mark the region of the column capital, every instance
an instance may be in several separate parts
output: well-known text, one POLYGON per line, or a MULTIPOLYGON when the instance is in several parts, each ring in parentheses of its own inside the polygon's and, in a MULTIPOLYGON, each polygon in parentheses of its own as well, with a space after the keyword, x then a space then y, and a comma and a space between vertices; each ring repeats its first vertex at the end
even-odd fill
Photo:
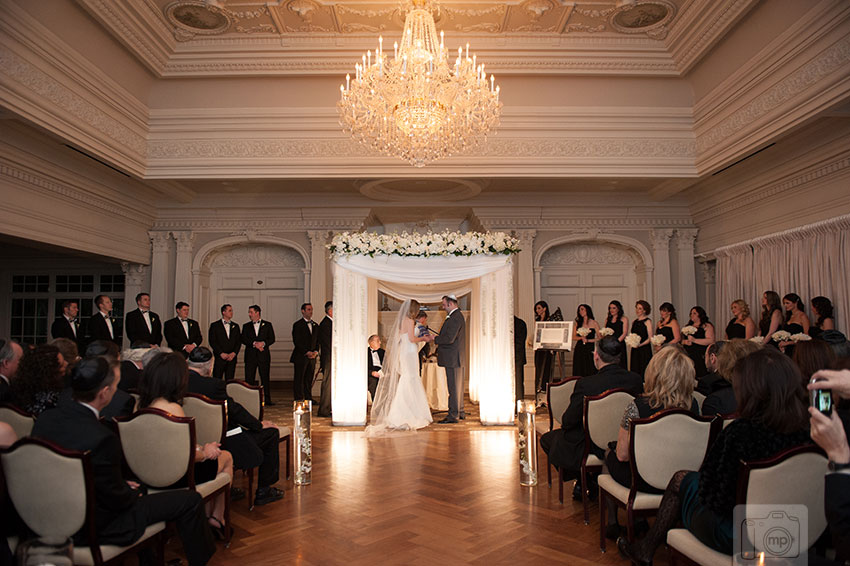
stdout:
POLYGON ((193 243, 195 236, 194 232, 190 231, 174 231, 172 234, 177 243, 177 252, 191 252, 193 248, 193 243))
POLYGON ((674 231, 673 229, 650 229, 649 232, 651 246, 654 251, 665 251, 669 249, 669 243, 674 231))
POLYGON ((169 241, 171 237, 171 233, 167 231, 149 231, 148 233, 152 246, 152 252, 166 252, 169 248, 169 241))
POLYGON ((699 231, 696 227, 692 229, 676 229, 676 241, 678 250, 683 251, 693 251, 695 241, 699 231))
POLYGON ((323 245, 328 241, 329 230, 307 230, 307 235, 311 243, 312 244, 316 244, 323 245))
POLYGON ((120 264, 125 277, 125 286, 130 286, 141 287, 143 284, 148 274, 149 266, 141 264, 125 262, 120 264))
POLYGON ((533 229, 524 229, 520 230, 513 230, 512 232, 513 236, 519 240, 520 246, 523 251, 531 251, 531 246, 533 246, 534 239, 536 236, 537 230, 533 229))

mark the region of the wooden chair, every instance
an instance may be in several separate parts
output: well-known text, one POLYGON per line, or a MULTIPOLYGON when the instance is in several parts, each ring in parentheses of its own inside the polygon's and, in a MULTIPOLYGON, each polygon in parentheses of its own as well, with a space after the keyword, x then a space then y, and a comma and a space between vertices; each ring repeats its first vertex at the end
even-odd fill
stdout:
POLYGON ((73 564, 97 566, 123 563, 125 554, 148 545, 156 545, 159 563, 164 565, 164 522, 155 523, 148 526, 138 541, 128 546, 100 545, 96 529, 94 479, 89 453, 65 450, 48 441, 34 438, 23 438, 7 449, 0 451, 0 458, 9 496, 24 523, 38 536, 65 539, 82 530, 91 546, 73 545, 73 564))
POLYGON ((706 396, 701 393, 694 391, 693 393, 693 397, 697 402, 701 412, 702 409, 702 405, 706 398, 706 396))
POLYGON ((607 474, 599 475, 600 535, 600 549, 605 552, 606 499, 611 498, 618 506, 626 508, 628 541, 634 542, 634 519, 638 516, 655 515, 663 494, 641 492, 636 488, 640 479, 656 489, 664 490, 674 474, 681 470, 699 470, 713 439, 720 427, 720 420, 709 417, 699 417, 683 409, 667 409, 645 419, 636 419, 631 422, 629 451, 631 474, 631 487, 624 487, 607 474))
MULTIPOLYGON (((212 480, 199 484, 195 484, 194 471, 195 448, 197 444, 196 423, 193 417, 177 417, 159 409, 147 408, 139 411, 130 417, 116 419, 117 426, 125 460, 133 474, 154 493, 172 490, 171 486, 186 476, 188 489, 198 492, 205 501, 210 500, 220 493, 225 493, 225 506, 226 538, 229 542, 232 533, 230 517, 230 489, 232 478, 229 474, 221 472, 212 480)), ((215 410, 220 417, 222 409, 215 405, 215 410)))
POLYGON ((35 423, 35 416, 16 406, 8 403, 2 403, 0 406, 0 422, 4 422, 10 425, 15 432, 19 440, 30 435, 35 423))
MULTIPOLYGON (((827 524, 824 512, 824 476, 826 472, 827 460, 823 452, 815 445, 805 445, 792 448, 767 459, 742 463, 737 482, 737 505, 787 505, 794 504, 805 505, 808 510, 808 539, 803 542, 807 551, 826 529, 827 524)), ((688 529, 671 529, 667 535, 667 544, 671 550, 671 566, 733 566, 733 557, 719 552, 704 545, 688 529)), ((800 552, 804 551, 801 544, 800 552)))
POLYGON ((607 448, 609 442, 616 441, 618 437, 619 425, 623 414, 628 406, 635 398, 632 394, 621 388, 615 388, 604 392, 599 395, 585 397, 583 407, 583 421, 585 434, 584 451, 581 463, 580 478, 582 489, 582 499, 584 515, 584 523, 589 525, 589 510, 588 481, 587 477, 588 472, 599 473, 603 470, 604 460, 589 452, 592 445, 607 448))
MULTIPOLYGON (((258 420, 262 421, 264 412, 263 389, 261 385, 252 385, 242 380, 231 380, 226 382, 226 391, 228 396, 241 405, 258 420)), ((286 457, 286 480, 291 479, 292 465, 292 432, 290 428, 285 426, 279 426, 280 436, 280 442, 285 443, 286 457)), ((252 483, 252 476, 248 481, 252 483)))
MULTIPOLYGON (((580 377, 571 377, 560 381, 549 384, 547 392, 547 407, 549 412, 548 425, 542 420, 536 422, 536 433, 538 437, 561 426, 560 419, 569 405, 570 399, 575 389, 576 384, 580 377)), ((559 490, 559 502, 563 503, 563 490, 564 476, 562 472, 558 472, 559 490)), ((548 485, 552 486, 552 466, 547 457, 547 475, 548 485)))

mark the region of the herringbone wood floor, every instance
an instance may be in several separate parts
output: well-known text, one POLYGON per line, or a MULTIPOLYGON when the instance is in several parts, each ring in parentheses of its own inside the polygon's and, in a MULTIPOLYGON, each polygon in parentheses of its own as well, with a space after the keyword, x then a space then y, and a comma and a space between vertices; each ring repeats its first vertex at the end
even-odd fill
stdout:
MULTIPOLYGON (((546 485, 545 456, 540 452, 539 468, 540 486, 529 488, 519 486, 515 428, 509 427, 481 427, 475 418, 459 425, 436 425, 422 431, 389 438, 365 439, 361 429, 333 428, 327 419, 316 418, 314 409, 314 460, 312 485, 300 487, 281 481, 286 493, 284 500, 248 512, 246 500, 233 503, 232 516, 235 532, 230 549, 220 544, 210 566, 312 565, 553 564, 626 564, 609 541, 607 554, 600 553, 598 542, 598 506, 591 505, 591 525, 584 526, 581 505, 571 500, 572 483, 565 485, 565 504, 558 503, 557 486, 546 485)), ((291 399, 284 398, 267 412, 268 419, 291 426, 291 399)), ((171 540, 169 554, 180 551, 179 541, 171 540)), ((660 551, 655 563, 666 564, 666 552, 660 551)), ((234 485, 248 487, 238 473, 234 485)))

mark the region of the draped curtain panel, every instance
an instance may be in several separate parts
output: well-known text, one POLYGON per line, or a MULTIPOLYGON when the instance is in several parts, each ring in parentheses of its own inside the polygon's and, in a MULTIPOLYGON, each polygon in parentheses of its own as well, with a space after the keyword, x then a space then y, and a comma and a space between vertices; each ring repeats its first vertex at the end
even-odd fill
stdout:
POLYGON ((775 290, 781 297, 792 292, 798 294, 806 304, 806 311, 815 323, 810 307, 811 297, 824 296, 831 300, 835 308, 836 328, 847 335, 850 328, 850 287, 847 282, 847 267, 850 263, 850 214, 841 217, 718 249, 715 253, 717 260, 716 294, 719 324, 725 324, 731 316, 727 310, 732 301, 741 297, 749 303, 754 320, 758 323, 761 311, 761 297, 765 290, 775 290))
POLYGON ((466 337, 469 342, 470 356, 466 368, 471 398, 479 401, 482 424, 512 424, 514 416, 513 361, 513 288, 511 257, 479 255, 458 257, 347 256, 334 259, 334 293, 333 382, 332 393, 333 421, 335 425, 359 426, 366 423, 366 347, 368 319, 369 278, 378 280, 377 288, 399 298, 410 298, 431 302, 449 293, 462 294, 471 293, 471 313, 467 325, 466 337))

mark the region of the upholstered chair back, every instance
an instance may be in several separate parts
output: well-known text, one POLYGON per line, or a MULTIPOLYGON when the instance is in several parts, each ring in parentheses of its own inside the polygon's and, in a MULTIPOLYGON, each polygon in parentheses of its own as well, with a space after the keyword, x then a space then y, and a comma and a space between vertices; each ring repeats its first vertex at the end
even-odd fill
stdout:
POLYGON ((262 421, 263 411, 263 394, 261 386, 253 386, 242 381, 236 380, 227 382, 226 387, 227 395, 247 410, 251 415, 262 421))
POLYGON ((17 438, 20 439, 30 435, 35 423, 35 418, 30 414, 21 409, 9 404, 2 404, 0 407, 0 422, 4 422, 10 425, 16 434, 17 438))
POLYGON ((216 442, 223 442, 226 430, 227 416, 226 401, 215 401, 204 396, 189 393, 183 398, 183 408, 186 416, 195 418, 196 443, 201 444, 216 442))
POLYGON ((617 440, 621 420, 627 406, 634 400, 634 396, 624 391, 610 391, 594 397, 585 398, 585 418, 586 430, 593 444, 606 449, 609 442, 617 440))
POLYGON ((139 411, 128 419, 118 419, 118 428, 123 452, 129 467, 142 483, 155 488, 162 488, 173 484, 187 474, 188 467, 193 463, 195 444, 194 419, 190 417, 176 417, 160 410, 147 408, 139 411))
POLYGON ((680 410, 672 410, 659 413, 648 419, 637 419, 632 422, 632 437, 630 449, 633 453, 635 465, 641 477, 650 485, 661 490, 665 489, 674 473, 681 470, 699 470, 707 452, 712 435, 712 419, 707 417, 697 417, 688 411, 680 410))

